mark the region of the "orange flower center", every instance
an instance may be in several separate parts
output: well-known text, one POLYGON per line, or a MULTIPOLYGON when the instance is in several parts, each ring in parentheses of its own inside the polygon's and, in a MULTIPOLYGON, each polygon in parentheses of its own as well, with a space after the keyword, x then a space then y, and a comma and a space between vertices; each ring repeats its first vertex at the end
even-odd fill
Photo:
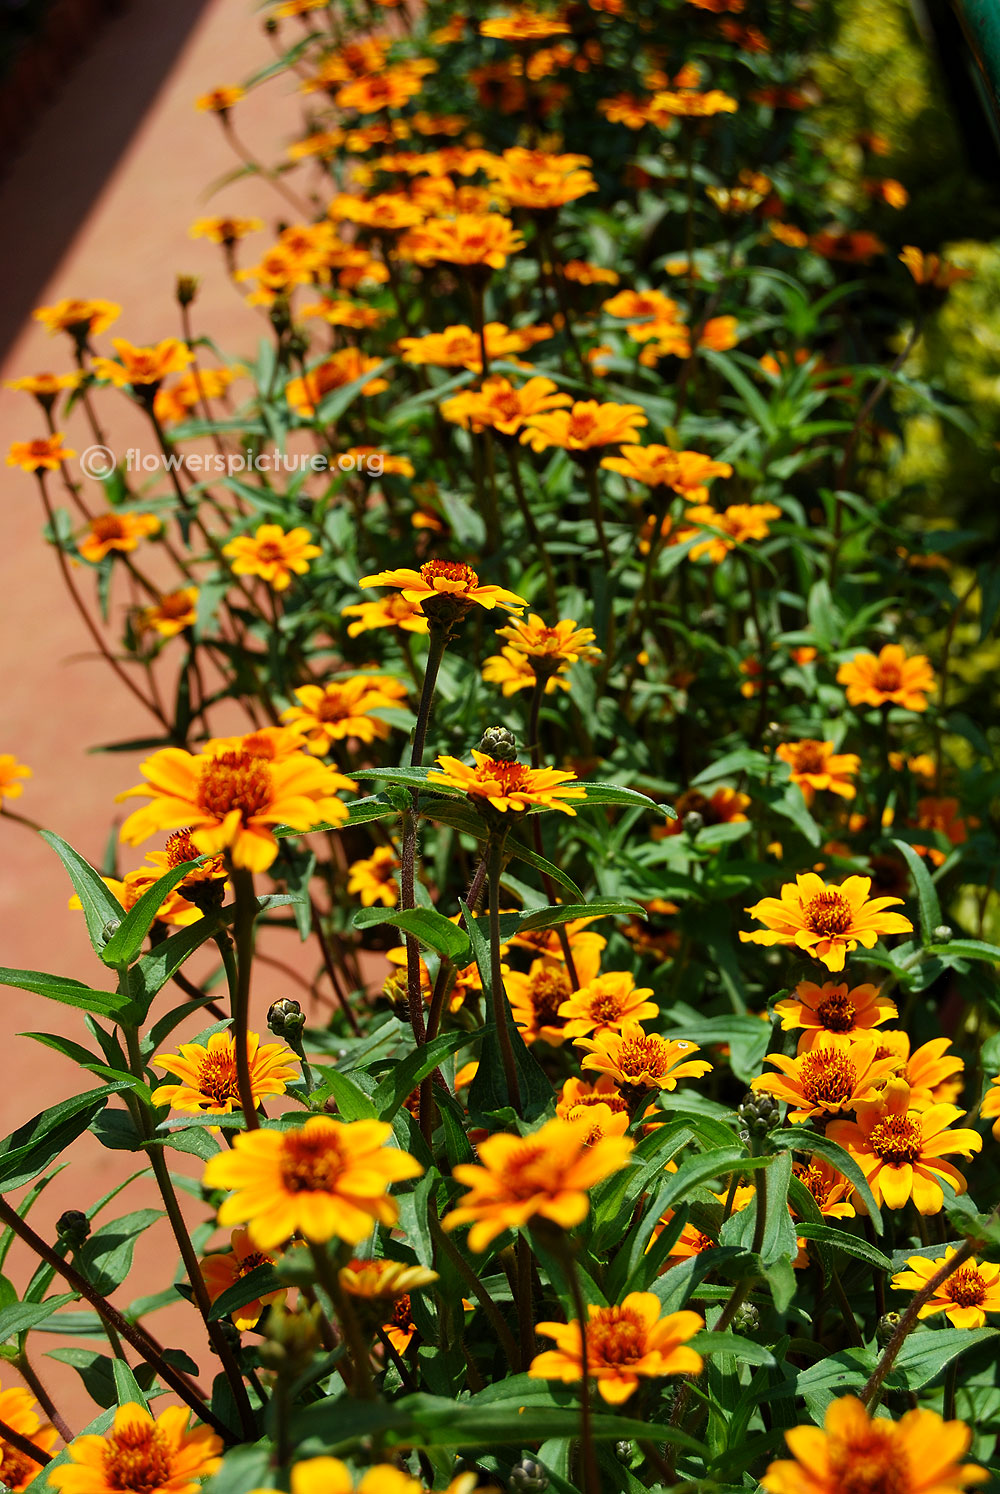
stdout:
POLYGON ((421 566, 420 573, 424 583, 433 588, 437 577, 450 581, 462 583, 466 594, 478 588, 479 580, 477 573, 464 563, 441 560, 433 560, 421 566))
POLYGON ((259 1251, 252 1251, 236 1264, 236 1278, 241 1279, 247 1276, 260 1265, 273 1265, 273 1258, 259 1251))
POLYGON ((587 1336, 589 1355, 593 1362, 604 1365, 623 1365, 632 1364, 643 1357, 646 1346, 646 1333, 643 1325, 635 1316, 621 1308, 612 1308, 595 1316, 587 1325, 587 1336))
POLYGON ((827 1030, 840 1033, 851 1031, 854 1025, 856 1009, 853 1003, 844 995, 835 995, 827 998, 817 1008, 817 1015, 820 1021, 827 1030))
POLYGON ((502 1172, 502 1187, 510 1197, 516 1199, 532 1197, 540 1191, 538 1178, 534 1170, 536 1162, 544 1161, 546 1155, 544 1149, 532 1141, 526 1141, 523 1145, 509 1156, 502 1172))
POLYGON ((350 714, 350 709, 341 692, 337 691, 333 694, 327 693, 319 704, 315 712, 316 719, 323 722, 335 722, 343 719, 350 714))
POLYGON ((168 866, 172 869, 188 861, 197 859, 201 853, 197 849, 192 842, 190 829, 182 829, 172 833, 168 838, 165 845, 165 850, 168 860, 168 866))
POLYGON ((14 1489, 33 1478, 39 1470, 39 1465, 32 1462, 24 1455, 0 1440, 0 1480, 9 1489, 14 1489))
POLYGON ((573 412, 569 417, 567 433, 570 440, 587 441, 596 430, 598 423, 594 415, 589 412, 573 412))
POLYGON ((812 1195, 822 1211, 825 1204, 833 1187, 833 1183, 824 1178, 820 1169, 814 1164, 796 1163, 793 1168, 795 1174, 812 1195))
POLYGON ((289 1132, 284 1135, 280 1160, 280 1172, 283 1185, 290 1193, 309 1192, 332 1192, 333 1186, 343 1167, 343 1159, 336 1144, 326 1135, 309 1136, 301 1132, 289 1132))
POLYGON ((114 539, 121 539, 127 537, 127 529, 122 519, 114 514, 107 514, 96 517, 92 522, 91 526, 93 535, 100 541, 104 542, 114 539))
POLYGON ((517 393, 513 390, 493 395, 490 402, 493 411, 498 419, 509 421, 517 419, 521 412, 520 401, 517 393))
POLYGON ((492 791, 495 795, 498 791, 491 786, 495 783, 499 785, 499 796, 505 796, 516 791, 524 789, 529 783, 531 770, 526 766, 517 762, 503 762, 488 758, 485 763, 476 767, 475 779, 480 783, 489 783, 492 791))
POLYGON ((800 1076, 803 1094, 809 1105, 831 1109, 843 1107, 853 1094, 857 1077, 855 1068, 843 1051, 836 1049, 818 1049, 807 1054, 802 1061, 800 1076))
POLYGON ((205 1097, 206 1103, 224 1104, 228 1101, 239 1101, 239 1094, 235 1055, 235 1051, 229 1050, 207 1052, 201 1061, 198 1076, 198 1088, 205 1097))
POLYGON ((824 770, 826 758, 826 749, 821 742, 808 740, 798 743, 795 750, 795 758, 794 771, 801 773, 818 773, 824 770))
POLYGON ((896 1166, 916 1162, 921 1155, 922 1143, 922 1133, 918 1124, 904 1116, 889 1114, 874 1126, 870 1136, 871 1148, 879 1157, 890 1165, 896 1166))
POLYGON ((394 1327, 405 1331, 413 1327, 411 1312, 411 1299, 409 1294, 405 1294, 396 1301, 393 1307, 391 1320, 394 1327))
POLYGON ((876 689, 885 693, 892 693, 901 689, 902 677, 900 666, 890 662, 879 661, 874 674, 873 683, 876 689))
POLYGON ((280 543, 270 540, 257 543, 257 558, 263 562, 280 562, 284 557, 284 548, 280 543))
POLYGON ((806 924, 811 932, 826 937, 846 934, 851 925, 853 915, 850 905, 842 893, 835 889, 827 889, 808 900, 803 909, 806 924))
POLYGON ((616 1092, 596 1092, 581 1096, 573 1102, 573 1114, 581 1107, 601 1104, 605 1104, 615 1113, 627 1112, 629 1108, 628 1104, 624 1097, 616 1092))
POLYGON ((171 619, 180 619, 188 616, 192 609, 191 600, 182 590, 174 593, 161 597, 157 612, 160 617, 171 619))
POLYGON ((202 768, 197 797, 198 806, 220 822, 234 809, 239 809, 244 823, 268 808, 272 801, 272 787, 270 771, 265 762, 246 751, 238 749, 222 753, 206 762, 202 768))
POLYGON ((607 1025, 617 1024, 621 1018, 623 1006, 622 999, 614 993, 604 992, 591 1001, 588 1008, 589 1016, 597 1022, 607 1025))
POLYGON ((103 1455, 103 1472, 109 1489, 117 1491, 133 1491, 137 1494, 144 1494, 165 1487, 173 1476, 173 1459, 162 1433, 154 1426, 140 1423, 109 1433, 103 1455))
POLYGON ((530 994, 537 1027, 546 1024, 563 1026, 563 1019, 558 1016, 558 1007, 572 995, 572 985, 565 973, 560 970, 548 968, 539 972, 532 981, 530 994))
POLYGON ((953 1274, 946 1284, 945 1290, 953 1302, 962 1307, 974 1307, 982 1304, 986 1296, 986 1285, 978 1270, 973 1265, 965 1265, 953 1274))
POLYGON ((668 1072, 670 1065, 670 1052, 668 1046, 655 1034, 646 1034, 641 1037, 624 1041, 618 1055, 618 1066, 627 1079, 636 1080, 643 1074, 647 1074, 654 1078, 662 1077, 668 1072))
POLYGON ((897 1443, 894 1425, 888 1423, 885 1432, 874 1423, 867 1432, 849 1442, 833 1438, 829 1439, 830 1483, 841 1494, 903 1494, 910 1486, 910 1468, 905 1452, 897 1443))

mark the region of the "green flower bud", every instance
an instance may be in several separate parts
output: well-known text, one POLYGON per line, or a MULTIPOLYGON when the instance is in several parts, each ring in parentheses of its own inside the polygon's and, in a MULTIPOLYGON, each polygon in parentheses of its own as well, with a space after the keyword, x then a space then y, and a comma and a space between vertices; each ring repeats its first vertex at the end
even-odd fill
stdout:
POLYGON ((506 728, 501 726, 492 726, 485 731, 478 745, 478 750, 497 761, 512 762, 517 760, 517 749, 515 736, 506 728))
POLYGON ((901 1319, 901 1313, 894 1311, 885 1313, 879 1320, 876 1329, 876 1343, 880 1349, 885 1349, 893 1337, 901 1319))
POLYGON ((737 1108, 737 1114, 742 1126, 751 1137, 765 1136, 778 1125, 780 1116, 780 1105, 775 1097, 765 1092, 758 1093, 752 1090, 747 1092, 743 1100, 737 1108))
POLYGON ((267 1026, 275 1036, 296 1035, 305 1027, 306 1018, 298 1001, 288 998, 282 998, 272 1004, 267 1012, 267 1026))
POLYGON ((73 1249, 79 1248, 89 1236, 91 1232, 91 1224, 86 1214, 78 1209, 71 1209, 64 1212, 56 1222, 56 1232, 59 1241, 73 1249))
POLYGON ((758 1309, 753 1303, 745 1302, 737 1309, 733 1319, 733 1331, 743 1335, 757 1331, 760 1325, 760 1318, 758 1309))
POLYGON ((524 1457, 512 1467, 508 1481, 508 1487, 512 1494, 540 1494, 549 1487, 549 1477, 547 1472, 537 1461, 530 1457, 524 1457))

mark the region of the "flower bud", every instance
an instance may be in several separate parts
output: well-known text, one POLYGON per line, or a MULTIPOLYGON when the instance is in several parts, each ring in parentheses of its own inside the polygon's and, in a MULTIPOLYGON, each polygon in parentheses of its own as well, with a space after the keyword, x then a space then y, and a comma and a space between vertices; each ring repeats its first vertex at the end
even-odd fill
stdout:
POLYGON ((627 1467, 630 1467, 635 1454, 635 1445, 630 1439, 623 1439, 616 1442, 614 1451, 617 1461, 627 1467))
POLYGON ((758 1093, 751 1090, 747 1092, 737 1109, 737 1115, 742 1125, 751 1137, 765 1136, 778 1125, 780 1116, 779 1101, 769 1093, 758 1093))
POLYGON ((932 935, 932 942, 940 944, 946 944, 950 942, 953 937, 953 930, 950 926, 942 924, 934 928, 932 935))
POLYGON ((282 998, 272 1004, 269 1008, 266 1021, 269 1029, 275 1036, 286 1036, 297 1035, 305 1025, 306 1019, 299 1002, 290 998, 282 998))
POLYGON ((56 1223, 56 1231, 59 1242, 73 1249, 79 1248, 89 1236, 91 1232, 91 1226, 90 1221, 84 1212, 78 1209, 68 1209, 60 1216, 56 1223))
POLYGON ((265 1368, 279 1370, 289 1374, 300 1374, 309 1364, 320 1343, 318 1316, 321 1310, 318 1303, 313 1307, 292 1311, 281 1302, 272 1304, 267 1320, 266 1338, 257 1351, 265 1368))
MULTIPOLYGON (((234 1353, 238 1354, 242 1346, 242 1340, 240 1331, 228 1316, 218 1320, 216 1326, 229 1349, 234 1353)), ((219 1354, 213 1343, 210 1347, 210 1352, 219 1354)))
POLYGON ((893 1337, 902 1317, 899 1312, 892 1311, 886 1313, 879 1319, 876 1329, 876 1344, 881 1349, 885 1349, 893 1337))
POLYGON ((547 1472, 537 1461, 530 1457, 524 1457, 512 1467, 508 1481, 508 1487, 512 1494, 540 1494, 549 1487, 549 1477, 547 1472))
POLYGON ((487 727, 478 746, 478 750, 497 761, 512 762, 517 759, 517 749, 515 736, 506 728, 501 726, 487 727))
POLYGON ((118 918, 112 918, 107 921, 101 931, 101 938, 105 946, 111 940, 121 927, 122 920, 118 918))
POLYGON ((745 1302, 737 1309, 733 1319, 733 1328, 735 1333, 742 1334, 752 1333, 759 1329, 760 1319, 758 1308, 753 1303, 745 1302))
POLYGON ((191 275, 177 275, 175 292, 177 301, 182 308, 188 307, 196 298, 201 278, 191 275))
POLYGON ((690 811, 683 816, 682 823, 683 830, 685 834, 692 838, 698 834, 704 827, 704 817, 699 811, 690 811))

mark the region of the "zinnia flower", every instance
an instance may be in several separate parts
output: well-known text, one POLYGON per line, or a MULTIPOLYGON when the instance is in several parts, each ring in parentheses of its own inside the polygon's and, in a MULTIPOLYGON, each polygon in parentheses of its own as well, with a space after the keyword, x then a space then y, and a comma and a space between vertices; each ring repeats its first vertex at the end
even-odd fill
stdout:
MULTIPOLYGON (((377 357, 364 355, 354 346, 335 353, 304 375, 291 380, 285 385, 285 397, 289 406, 304 418, 313 418, 327 395, 348 385, 378 366, 382 360, 377 357)), ((388 380, 379 376, 363 384, 360 391, 363 396, 372 396, 389 388, 388 380)))
POLYGON ((133 1402, 117 1408, 111 1429, 103 1435, 80 1435, 68 1446, 68 1461, 47 1474, 48 1483, 65 1494, 197 1494, 200 1480, 215 1472, 221 1466, 222 1441, 207 1427, 188 1428, 189 1412, 186 1407, 170 1406, 154 1419, 145 1408, 133 1402))
POLYGON ((778 1054, 768 1054, 766 1061, 781 1071, 776 1075, 762 1075, 752 1081, 753 1091, 771 1094, 789 1104, 788 1118, 792 1121, 804 1121, 815 1115, 827 1116, 856 1108, 859 1102, 877 1100, 887 1079, 897 1072, 899 1065, 895 1057, 877 1058, 877 1036, 869 1032, 852 1038, 827 1031, 819 1035, 811 1048, 793 1058, 778 1054))
POLYGON ((509 219, 497 213, 461 213, 453 218, 430 218, 401 237, 397 251, 400 259, 411 259, 422 265, 440 263, 480 270, 505 268, 508 257, 524 248, 524 239, 509 219))
POLYGON ((245 96, 245 90, 237 85, 222 85, 202 95, 196 100, 195 107, 201 112, 212 112, 223 115, 245 96))
POLYGON ((959 1464, 973 1439, 970 1428, 960 1421, 946 1421, 930 1409, 910 1409, 897 1423, 883 1416, 873 1418, 859 1399, 849 1394, 828 1404, 823 1429, 803 1425, 784 1432, 792 1459, 772 1462, 759 1481, 768 1494, 846 1494, 863 1488, 868 1494, 959 1494, 964 1485, 986 1481, 990 1475, 977 1466, 959 1464))
POLYGON ((120 361, 98 356, 93 361, 93 368, 98 377, 108 380, 118 388, 130 386, 152 391, 168 374, 183 371, 192 360, 192 354, 185 343, 175 338, 166 338, 153 346, 138 347, 123 339, 116 338, 111 340, 120 361))
POLYGON ((574 453, 593 453, 593 460, 601 447, 637 441, 639 429, 649 423, 639 405, 608 403, 588 400, 575 402, 569 410, 563 409, 532 415, 525 421, 520 440, 539 452, 555 447, 574 453))
POLYGON ((197 603, 200 590, 192 585, 162 596, 158 603, 141 609, 139 616, 140 626, 154 631, 164 638, 174 637, 197 621, 197 603))
POLYGON ((994 1119, 993 1134, 995 1139, 1000 1141, 1000 1074, 990 1080, 990 1085, 980 1107, 980 1114, 983 1119, 994 1119))
POLYGON ((477 573, 463 562, 432 560, 421 566, 419 570, 404 568, 382 572, 361 578, 358 584, 362 588, 374 586, 392 586, 400 588, 405 601, 421 605, 427 614, 427 603, 432 603, 432 612, 446 598, 449 607, 458 607, 463 614, 471 605, 479 605, 490 611, 497 606, 519 613, 525 604, 524 599, 495 585, 480 585, 477 573))
POLYGON ((234 866, 260 872, 272 864, 279 848, 270 827, 282 824, 300 832, 346 820, 349 810, 337 796, 340 790, 357 788, 355 783, 298 751, 272 760, 249 749, 246 737, 240 746, 195 755, 178 748, 161 749, 140 766, 147 781, 117 797, 148 797, 151 802, 130 814, 120 829, 123 842, 135 845, 158 830, 189 826, 192 842, 200 853, 230 852, 234 866))
POLYGON ((693 545, 690 551, 690 559, 695 560, 706 554, 713 563, 721 563, 736 545, 766 538, 770 532, 769 523, 782 517, 782 511, 773 503, 730 505, 721 514, 708 505, 698 505, 685 511, 685 520, 699 527, 695 529, 679 529, 677 535, 678 543, 694 538, 700 530, 708 531, 710 536, 693 545))
POLYGON ((572 994, 573 985, 563 964, 547 959, 534 960, 528 973, 505 969, 503 973, 505 991, 515 1023, 528 1046, 540 1039, 555 1047, 562 1045, 566 1037, 563 1020, 558 1014, 562 1004, 572 994))
MULTIPOLYGON (((142 867, 127 872, 122 880, 109 877, 101 877, 104 884, 126 911, 130 911, 140 899, 164 874, 168 867, 142 867)), ((154 916, 157 922, 178 928, 188 926, 198 921, 203 915, 195 905, 184 897, 181 891, 176 888, 167 894, 154 916)), ((78 895, 74 894, 69 900, 67 905, 70 910, 82 910, 82 903, 78 895)))
POLYGON ((894 1056, 899 1064, 898 1077, 905 1079, 911 1088, 910 1104, 913 1108, 922 1109, 937 1103, 953 1103, 961 1091, 962 1083, 958 1077, 964 1070, 964 1061, 959 1055, 947 1052, 951 1045, 950 1039, 942 1037, 930 1040, 912 1052, 909 1034, 902 1030, 890 1030, 877 1033, 880 1057, 894 1056))
POLYGON ((839 667, 836 680, 846 686, 848 704, 879 706, 886 704, 896 705, 907 710, 921 712, 927 709, 926 695, 935 685, 933 670, 927 657, 921 654, 907 657, 901 645, 886 644, 876 656, 867 652, 860 652, 839 667))
MULTIPOLYGON (((273 1265, 275 1258, 255 1248, 250 1241, 246 1228, 238 1228, 231 1233, 231 1250, 227 1252, 215 1252, 202 1258, 200 1265, 201 1273, 212 1302, 261 1265, 273 1265)), ((256 1326, 267 1305, 286 1298, 286 1290, 278 1290, 245 1304, 231 1314, 232 1322, 240 1332, 252 1329, 256 1326)))
POLYGON ((782 1030, 804 1029, 797 1048, 800 1054, 810 1051, 824 1033, 843 1034, 853 1037, 878 1026, 898 1015, 896 1005, 887 997, 881 996, 878 986, 864 984, 849 988, 846 982, 839 984, 827 981, 820 985, 802 980, 796 985, 793 995, 776 1002, 773 1015, 781 1018, 782 1030))
POLYGON ((871 878, 849 876, 841 886, 826 885, 816 873, 805 873, 781 888, 780 898, 765 898, 744 911, 767 925, 766 931, 740 932, 740 942, 796 947, 810 954, 835 972, 843 970, 846 956, 860 945, 867 949, 873 948, 880 936, 912 932, 912 923, 905 916, 885 910, 903 901, 895 897, 869 898, 871 878))
POLYGON ((659 1011, 658 1005, 649 999, 653 994, 652 988, 636 988, 633 976, 627 972, 607 972, 592 979, 565 1000, 558 1009, 559 1016, 564 1019, 564 1036, 574 1040, 584 1036, 597 1037, 620 1028, 625 1021, 640 1023, 643 1019, 656 1016, 659 1011))
MULTIPOLYGON (((212 1033, 205 1045, 197 1043, 182 1044, 178 1054, 157 1054, 152 1061, 177 1077, 182 1082, 162 1084, 153 1092, 153 1103, 191 1114, 229 1114, 241 1106, 237 1075, 235 1039, 230 1030, 212 1033)), ((261 1045, 258 1033, 247 1032, 247 1051, 253 1098, 257 1104, 266 1096, 285 1094, 288 1082, 297 1077, 297 1059, 283 1043, 261 1045)))
POLYGON ((530 416, 572 404, 571 396, 559 391, 552 380, 541 377, 531 378, 518 389, 506 378, 494 376, 485 381, 479 391, 465 391, 442 402, 440 409, 444 419, 475 431, 490 428, 503 435, 514 435, 530 416))
POLYGON ((261 219, 254 217, 247 218, 220 216, 199 218, 190 226, 189 233, 192 238, 204 237, 211 242, 229 247, 250 234, 262 230, 265 226, 261 219))
MULTIPOLYGON (((25 1388, 16 1387, 0 1391, 0 1420, 27 1439, 43 1454, 50 1453, 58 1435, 53 1427, 42 1425, 32 1394, 25 1388)), ((26 1488, 41 1470, 42 1462, 34 1462, 0 1436, 0 1481, 14 1494, 26 1488)))
POLYGON ((336 1237, 354 1245, 371 1234, 377 1221, 392 1228, 398 1220, 399 1207, 388 1191, 392 1183, 421 1176, 423 1168, 410 1154, 385 1144, 393 1134, 387 1123, 365 1120, 343 1123, 324 1115, 310 1117, 301 1128, 284 1131, 261 1129, 235 1135, 233 1149, 209 1159, 202 1179, 206 1187, 236 1190, 221 1204, 218 1217, 220 1225, 247 1223, 251 1242, 264 1251, 280 1246, 296 1234, 319 1244, 336 1237))
POLYGON ((46 409, 50 408, 59 393, 77 388, 83 376, 81 371, 77 370, 72 372, 60 374, 44 373, 4 381, 6 387, 33 395, 46 409))
POLYGON ((947 290, 952 284, 972 277, 972 270, 960 268, 944 260, 938 254, 925 254, 915 246, 906 245, 898 257, 909 271, 917 286, 931 286, 939 290, 947 290))
POLYGON ((575 1045, 589 1052, 582 1062, 582 1068, 608 1074, 620 1086, 634 1089, 675 1089, 679 1078, 703 1076, 712 1069, 711 1063, 692 1058, 700 1049, 689 1041, 665 1038, 658 1034, 646 1033, 637 1020, 625 1020, 618 1032, 611 1030, 600 1031, 594 1038, 578 1038, 575 1045))
POLYGON ((554 809, 575 817, 576 811, 565 801, 586 799, 586 790, 581 786, 571 786, 577 774, 549 768, 531 768, 516 761, 500 761, 473 749, 474 766, 470 767, 454 757, 440 755, 436 760, 442 771, 427 773, 427 784, 457 789, 467 794, 474 802, 483 800, 498 812, 523 812, 531 808, 554 809))
POLYGON ((348 868, 347 893, 360 896, 363 907, 371 907, 377 902, 388 908, 394 907, 398 902, 399 888, 394 875, 400 864, 391 847, 381 846, 375 848, 370 857, 353 862, 348 868))
POLYGON ((938 1179, 945 1178, 959 1195, 967 1190, 965 1180, 955 1166, 943 1160, 945 1154, 958 1152, 967 1160, 982 1148, 982 1138, 972 1129, 947 1130, 964 1112, 955 1106, 939 1104, 923 1110, 912 1109, 910 1087, 904 1080, 892 1078, 877 1101, 858 1103, 855 1121, 835 1120, 828 1129, 829 1138, 845 1148, 860 1166, 877 1203, 896 1209, 902 1208, 911 1196, 919 1213, 928 1215, 940 1212, 945 1198, 938 1179))
POLYGON ((0 807, 5 799, 17 799, 23 794, 23 783, 19 781, 33 776, 33 769, 17 761, 15 754, 0 754, 0 807))
POLYGON ((506 15, 479 22, 479 31, 482 36, 514 42, 536 41, 570 33, 570 27, 563 21, 539 11, 528 5, 524 5, 510 9, 506 15))
POLYGON ((799 741, 779 744, 775 754, 791 767, 790 781, 798 785, 807 804, 811 806, 817 790, 829 791, 845 799, 853 799, 856 795, 856 787, 850 780, 860 769, 860 758, 854 754, 836 754, 833 741, 821 741, 813 739, 804 739, 799 741))
MULTIPOLYGON (((379 1463, 371 1466, 361 1473, 353 1474, 345 1463, 335 1457, 319 1456, 296 1463, 292 1468, 290 1478, 291 1494, 423 1494, 425 1487, 420 1481, 393 1464, 379 1463)), ((449 1487, 447 1494, 471 1494, 479 1486, 469 1483, 467 1475, 459 1475, 449 1487)), ((273 1489, 255 1489, 250 1494, 274 1494, 273 1489)))
POLYGON ((368 744, 377 739, 388 739, 391 729, 389 722, 369 714, 372 710, 398 707, 406 695, 406 687, 393 677, 362 674, 333 680, 325 686, 309 685, 295 689, 294 694, 300 704, 285 710, 280 717, 300 736, 307 751, 317 756, 327 754, 335 741, 354 738, 368 744))
POLYGON ((75 451, 64 447, 62 433, 56 432, 49 436, 26 442, 15 442, 10 445, 6 461, 8 466, 15 466, 27 473, 34 473, 42 470, 57 471, 62 463, 76 455, 75 451))
POLYGON ((341 610, 341 615, 356 618, 349 625, 347 631, 349 637, 356 637, 364 632, 384 627, 397 627, 404 631, 426 635, 429 629, 428 619, 423 613, 419 603, 409 601, 401 595, 393 595, 382 599, 344 606, 341 610))
POLYGON ((293 574, 304 575, 310 568, 308 562, 322 554, 321 548, 311 542, 309 531, 303 527, 296 527, 286 532, 277 524, 264 523, 258 526, 253 536, 239 535, 223 547, 222 553, 233 561, 233 573, 237 575, 257 575, 276 591, 288 589, 293 574))
MULTIPOLYGON (((990 1263, 979 1263, 971 1259, 945 1279, 917 1315, 921 1320, 943 1311, 954 1327, 974 1329, 985 1325, 987 1313, 1000 1313, 1000 1266, 990 1263)), ((933 1260, 923 1256, 911 1256, 906 1263, 906 1269, 895 1274, 891 1280, 894 1288, 917 1292, 923 1290, 940 1269, 958 1253, 954 1247, 946 1247, 943 1256, 933 1260)))
MULTIPOLYGON (((671 1374, 699 1374, 704 1366, 701 1357, 685 1343, 705 1327, 701 1315, 687 1310, 662 1316, 661 1300, 653 1292, 634 1292, 627 1295, 619 1306, 602 1307, 589 1303, 586 1336, 589 1375, 596 1379, 600 1397, 611 1405, 621 1404, 637 1390, 641 1378, 659 1378, 671 1374)), ((581 1325, 577 1319, 569 1323, 539 1322, 535 1332, 556 1340, 557 1348, 535 1356, 528 1370, 530 1377, 573 1382, 583 1379, 581 1325)))
POLYGON ((96 516, 91 522, 89 534, 77 545, 80 555, 93 564, 97 564, 113 551, 128 552, 135 550, 142 538, 158 533, 162 525, 156 515, 119 511, 96 516))
POLYGON ((730 463, 716 461, 701 453, 693 451, 678 451, 666 446, 653 444, 647 446, 623 445, 619 456, 609 456, 602 459, 601 466, 651 488, 663 487, 680 494, 695 505, 708 500, 707 482, 717 476, 729 478, 733 470, 730 463))
POLYGON ((61 300, 51 307, 41 307, 34 310, 33 317, 43 323, 51 335, 66 330, 78 340, 85 341, 88 337, 105 331, 121 314, 121 307, 115 303, 99 299, 82 299, 73 298, 61 300))
POLYGON ((590 1147, 587 1126, 580 1122, 554 1118, 529 1135, 493 1134, 479 1144, 480 1165, 460 1164, 453 1169, 453 1176, 469 1190, 441 1221, 447 1231, 471 1223, 468 1247, 478 1254, 507 1229, 521 1229, 536 1218, 544 1218, 567 1230, 581 1223, 589 1209, 588 1190, 625 1166, 635 1145, 629 1137, 605 1137, 590 1147))

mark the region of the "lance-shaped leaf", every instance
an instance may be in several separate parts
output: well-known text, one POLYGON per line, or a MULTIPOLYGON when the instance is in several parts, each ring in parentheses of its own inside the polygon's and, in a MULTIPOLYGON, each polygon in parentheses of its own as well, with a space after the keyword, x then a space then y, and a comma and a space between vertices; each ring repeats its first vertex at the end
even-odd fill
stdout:
POLYGON ((54 832, 42 831, 41 836, 58 854, 80 899, 90 940, 95 951, 100 955, 106 942, 107 924, 124 919, 124 909, 107 887, 98 873, 78 852, 54 832))
POLYGON ((182 863, 170 870, 147 890, 122 920, 119 928, 100 951, 101 961, 114 968, 128 968, 136 958, 161 905, 187 874, 198 866, 202 858, 182 863))
POLYGON ((430 909, 416 908, 402 910, 371 907, 359 910, 352 919, 355 928, 364 928, 375 925, 388 924, 414 936, 418 941, 444 957, 462 964, 469 962, 469 938, 464 930, 441 914, 430 909))

